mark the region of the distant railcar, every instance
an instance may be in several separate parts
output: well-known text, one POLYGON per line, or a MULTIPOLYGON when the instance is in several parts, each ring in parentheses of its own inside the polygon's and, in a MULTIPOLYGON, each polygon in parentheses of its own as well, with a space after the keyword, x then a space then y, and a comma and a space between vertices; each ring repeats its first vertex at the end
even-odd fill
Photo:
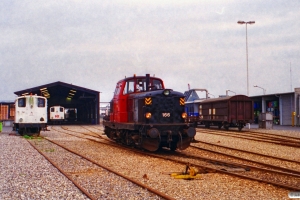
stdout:
POLYGON ((51 123, 63 122, 65 119, 65 108, 61 106, 52 106, 52 108, 51 106, 49 110, 50 112, 49 121, 53 122, 51 123))
POLYGON ((35 134, 39 135, 41 130, 47 127, 47 100, 46 98, 42 96, 32 95, 26 95, 24 96, 18 97, 15 101, 15 117, 14 121, 13 130, 17 131, 21 135, 31 135, 35 134))
POLYGON ((254 113, 253 102, 248 96, 242 95, 236 95, 234 96, 230 96, 218 98, 214 98, 202 100, 198 100, 191 102, 186 102, 186 110, 189 111, 188 114, 187 121, 191 123, 197 124, 201 124, 205 125, 208 129, 211 126, 218 126, 219 128, 224 127, 227 131, 231 127, 237 127, 240 131, 248 123, 252 123, 254 119, 254 113))
POLYGON ((110 138, 126 145, 140 147, 151 151, 155 151, 162 147, 166 147, 172 150, 180 149, 182 150, 188 148, 192 140, 196 133, 195 128, 190 126, 185 122, 186 114, 184 108, 184 94, 170 89, 165 89, 163 82, 160 78, 152 77, 148 74, 145 76, 137 76, 129 77, 119 81, 116 86, 114 96, 111 102, 110 111, 110 116, 104 119, 103 124, 105 128, 105 134, 110 138))
POLYGON ((66 108, 65 120, 71 122, 73 122, 77 120, 77 113, 76 109, 72 108, 68 108, 67 110, 66 108))

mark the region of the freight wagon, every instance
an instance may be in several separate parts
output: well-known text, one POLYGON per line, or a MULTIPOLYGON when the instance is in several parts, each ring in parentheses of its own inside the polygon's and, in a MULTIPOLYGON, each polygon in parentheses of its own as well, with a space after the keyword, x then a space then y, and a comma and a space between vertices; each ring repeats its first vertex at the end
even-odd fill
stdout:
POLYGON ((240 130, 248 123, 252 123, 254 119, 254 115, 253 102, 248 96, 242 95, 234 95, 236 96, 231 96, 194 101, 195 102, 186 102, 186 111, 192 110, 192 112, 188 112, 188 117, 187 119, 189 123, 200 124, 204 125, 208 128, 211 126, 218 126, 219 128, 224 127, 227 131, 231 127, 236 127, 240 130))

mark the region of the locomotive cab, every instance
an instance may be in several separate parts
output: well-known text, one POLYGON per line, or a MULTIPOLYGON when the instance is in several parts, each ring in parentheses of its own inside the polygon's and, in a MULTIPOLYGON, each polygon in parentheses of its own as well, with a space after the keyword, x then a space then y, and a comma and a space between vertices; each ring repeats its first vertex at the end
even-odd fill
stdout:
POLYGON ((47 100, 46 98, 42 96, 32 95, 27 95, 19 97, 15 100, 15 116, 13 130, 17 131, 21 135, 33 135, 35 134, 39 135, 41 130, 45 128, 46 128, 47 122, 47 100))
POLYGON ((191 141, 195 134, 195 128, 191 127, 187 124, 185 122, 186 115, 184 107, 184 96, 182 93, 174 91, 170 89, 165 89, 162 79, 151 77, 147 74, 146 76, 135 76, 121 80, 117 84, 115 91, 113 100, 111 101, 110 120, 102 122, 105 128, 105 132, 108 137, 112 139, 128 145, 137 146, 151 151, 155 151, 162 147, 166 147, 172 150, 178 149, 185 149, 189 146, 191 141))

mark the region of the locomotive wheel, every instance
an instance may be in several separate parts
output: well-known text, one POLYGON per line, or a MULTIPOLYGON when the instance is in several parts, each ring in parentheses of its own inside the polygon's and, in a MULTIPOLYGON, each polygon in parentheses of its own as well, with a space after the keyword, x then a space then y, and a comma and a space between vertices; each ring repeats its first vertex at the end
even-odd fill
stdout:
POLYGON ((40 136, 41 128, 37 128, 37 134, 35 135, 40 136))
POLYGON ((209 123, 205 123, 205 128, 210 128, 210 127, 209 123))
POLYGON ((22 137, 24 133, 23 129, 19 129, 18 132, 22 137))
POLYGON ((220 122, 218 125, 219 130, 220 128, 221 130, 222 125, 220 122))
POLYGON ((152 138, 143 138, 142 143, 142 147, 145 149, 149 151, 152 151, 153 152, 158 150, 160 146, 160 142, 159 139, 155 138, 154 139, 152 138))
POLYGON ((25 128, 24 131, 24 135, 26 135, 30 136, 31 134, 31 128, 25 128))
POLYGON ((227 130, 229 130, 229 125, 224 125, 225 130, 229 131, 227 130))
POLYGON ((171 151, 175 151, 177 148, 177 142, 173 142, 171 143, 170 144, 170 149, 171 151))
POLYGON ((241 131, 243 127, 243 125, 241 124, 238 125, 238 130, 241 131))

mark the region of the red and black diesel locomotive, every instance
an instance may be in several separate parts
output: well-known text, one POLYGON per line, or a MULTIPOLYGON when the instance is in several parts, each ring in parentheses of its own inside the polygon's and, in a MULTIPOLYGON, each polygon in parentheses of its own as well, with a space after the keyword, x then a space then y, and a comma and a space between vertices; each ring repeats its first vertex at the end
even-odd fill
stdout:
POLYGON ((119 81, 116 86, 113 99, 111 101, 109 119, 102 122, 105 128, 105 134, 111 139, 124 144, 141 148, 151 151, 155 151, 162 147, 166 147, 174 151, 177 149, 183 150, 190 146, 192 140, 196 133, 195 128, 184 122, 187 115, 185 111, 185 107, 184 94, 170 89, 165 89, 163 81, 160 79, 146 74, 146 76, 137 76, 129 77, 119 81))

